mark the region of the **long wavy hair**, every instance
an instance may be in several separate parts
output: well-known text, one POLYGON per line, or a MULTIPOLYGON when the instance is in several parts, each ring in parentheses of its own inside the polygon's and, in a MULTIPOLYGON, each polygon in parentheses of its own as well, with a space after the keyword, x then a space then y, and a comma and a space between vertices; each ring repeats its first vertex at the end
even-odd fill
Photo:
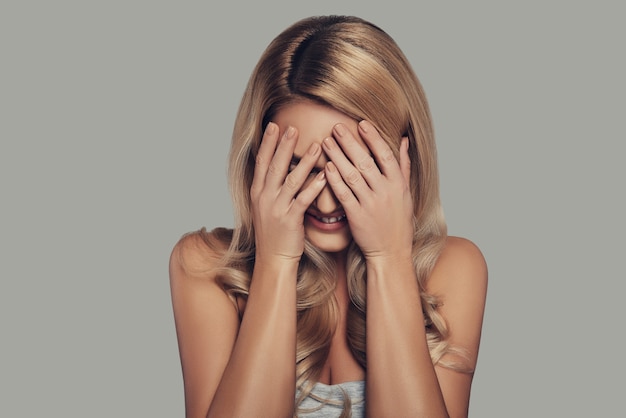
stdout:
MULTIPOLYGON (((447 342, 448 330, 437 308, 437 299, 424 291, 424 286, 445 243, 446 227, 440 201, 436 151, 430 113, 424 92, 408 61, 392 38, 378 27, 359 18, 346 16, 323 16, 304 19, 287 28, 270 43, 251 75, 236 117, 229 160, 229 178, 235 213, 234 231, 216 230, 206 238, 209 245, 217 247, 229 246, 217 271, 217 276, 226 292, 235 300, 247 298, 255 257, 255 233, 251 213, 250 191, 257 154, 264 129, 281 108, 297 101, 308 100, 332 107, 357 120, 367 119, 373 123, 398 157, 400 139, 405 136, 409 137, 410 175, 414 212, 413 223, 413 261, 420 289, 429 349, 433 362, 456 369, 462 367, 442 361, 442 356, 451 350, 447 342)), ((334 296, 336 269, 333 259, 313 246, 307 240, 298 273, 297 286, 297 406, 310 393, 326 360, 338 319, 338 307, 334 296)), ((357 245, 353 243, 348 248, 346 268, 350 301, 347 325, 347 336, 352 353, 363 368, 367 367, 365 330, 366 294, 366 272, 364 258, 357 245)))

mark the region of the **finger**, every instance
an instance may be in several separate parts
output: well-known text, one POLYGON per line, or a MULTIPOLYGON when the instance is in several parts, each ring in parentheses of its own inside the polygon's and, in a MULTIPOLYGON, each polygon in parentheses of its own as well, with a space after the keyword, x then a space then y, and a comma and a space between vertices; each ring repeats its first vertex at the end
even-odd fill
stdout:
POLYGON ((320 171, 315 177, 313 181, 301 190, 295 198, 292 208, 293 210, 297 211, 298 215, 303 217, 305 212, 310 206, 326 185, 327 181, 325 171, 320 171))
POLYGON ((302 157, 294 169, 286 176, 276 201, 277 204, 288 204, 302 188, 306 181, 310 178, 311 172, 318 160, 321 153, 321 146, 317 143, 312 143, 306 153, 302 157))
POLYGON ((279 128, 274 122, 268 122, 256 157, 254 173, 251 189, 251 193, 260 192, 264 186, 267 173, 269 166, 275 151, 278 140, 279 128))
POLYGON ((345 154, 352 164, 359 172, 371 188, 375 188, 382 179, 381 173, 370 151, 362 141, 358 140, 354 136, 343 124, 338 124, 333 127, 333 134, 345 154))
POLYGON ((398 162, 389 146, 380 135, 374 125, 367 121, 364 120, 359 123, 359 132, 364 141, 374 155, 374 157, 382 173, 391 180, 399 178, 402 174, 398 162))
POLYGON ((399 163, 402 174, 407 184, 410 184, 411 163, 408 151, 409 145, 409 141, 408 137, 403 137, 401 141, 400 152, 400 159, 399 163))
POLYGON ((334 162, 330 161, 325 165, 326 178, 335 196, 339 202, 346 211, 349 217, 351 212, 355 211, 360 204, 352 190, 344 181, 334 162))
POLYGON ((274 190, 279 190, 284 182, 293 154, 297 140, 297 130, 293 127, 288 127, 285 132, 284 132, 268 167, 265 182, 266 187, 269 187, 274 190))
MULTIPOLYGON (((372 191, 361 174, 348 159, 333 137, 329 137, 323 140, 323 144, 324 150, 329 159, 334 163, 333 165, 342 179, 342 183, 350 188, 352 193, 359 199, 361 199, 368 193, 372 191)), ((326 176, 329 176, 329 182, 331 181, 328 171, 326 176)))

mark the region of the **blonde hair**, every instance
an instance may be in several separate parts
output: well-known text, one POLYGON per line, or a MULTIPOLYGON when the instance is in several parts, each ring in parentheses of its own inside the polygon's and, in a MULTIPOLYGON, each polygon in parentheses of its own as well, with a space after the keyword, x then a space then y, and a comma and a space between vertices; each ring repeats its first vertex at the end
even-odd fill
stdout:
MULTIPOLYGON (((274 39, 266 49, 251 76, 238 111, 233 134, 229 165, 230 186, 234 204, 236 225, 232 234, 216 231, 209 240, 229 241, 229 248, 217 273, 221 284, 232 298, 247 297, 255 255, 254 227, 251 214, 250 190, 257 153, 264 129, 281 107, 305 99, 330 106, 357 120, 367 119, 373 123, 398 157, 400 138, 408 135, 411 166, 410 180, 413 192, 414 215, 413 260, 421 295, 429 349, 433 362, 457 368, 440 360, 450 349, 447 342, 447 328, 437 309, 437 298, 424 292, 424 286, 445 243, 446 227, 440 203, 436 151, 430 113, 424 92, 408 61, 391 37, 375 25, 356 17, 338 16, 323 16, 304 19, 292 25, 274 39)), ((326 360, 338 318, 338 308, 334 295, 336 266, 330 257, 306 242, 298 274, 297 291, 297 385, 300 390, 297 405, 309 394, 326 360)), ((351 302, 348 313, 347 337, 353 354, 362 367, 367 368, 365 340, 366 274, 364 259, 358 247, 353 242, 348 249, 346 269, 351 302)))

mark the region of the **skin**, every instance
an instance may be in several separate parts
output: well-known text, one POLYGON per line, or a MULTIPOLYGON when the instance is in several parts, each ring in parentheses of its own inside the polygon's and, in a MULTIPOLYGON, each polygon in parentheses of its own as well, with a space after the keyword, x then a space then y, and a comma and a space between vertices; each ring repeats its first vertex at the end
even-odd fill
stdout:
MULTIPOLYGON (((299 134, 293 153, 294 159, 298 160, 313 145, 322 146, 322 140, 330 135, 335 124, 341 123, 358 138, 358 123, 346 115, 332 108, 306 101, 302 101, 291 105, 278 112, 274 120, 281 132, 285 132, 290 126, 297 127, 299 134)), ((309 217, 305 216, 304 222, 305 234, 312 244, 324 251, 331 253, 337 253, 346 249, 352 240, 350 229, 347 224, 341 230, 328 232, 316 227, 309 217)), ((309 207, 306 213, 312 213, 322 216, 336 215, 345 213, 329 185, 327 183, 309 207)), ((324 171, 326 165, 329 160, 325 152, 321 152, 314 168, 314 172, 324 171)), ((309 184, 311 175, 304 184, 309 184)), ((365 147, 363 141, 359 140, 361 146, 365 147)))
MULTIPOLYGON (((427 346, 421 302, 410 253, 412 208, 409 179, 408 139, 400 140, 400 161, 395 160, 391 151, 371 124, 366 121, 358 122, 331 108, 308 102, 299 102, 282 109, 267 127, 259 151, 251 193, 256 240, 256 258, 249 295, 241 322, 232 302, 214 280, 196 279, 184 265, 205 269, 214 264, 220 254, 210 252, 197 235, 186 236, 174 249, 170 265, 172 296, 184 378, 187 416, 291 416, 294 408, 295 382, 295 337, 296 333, 295 288, 297 269, 304 247, 305 234, 313 244, 343 260, 345 247, 354 239, 366 258, 367 278, 367 371, 363 370, 349 352, 345 337, 345 315, 348 303, 345 271, 338 269, 336 294, 342 316, 320 379, 327 384, 366 379, 367 416, 467 417, 472 376, 432 365, 427 346), (329 231, 309 217, 344 213, 348 220, 329 231)), ((468 240, 450 237, 428 281, 427 291, 440 296, 443 303, 440 310, 449 328, 451 343, 468 351, 466 364, 472 368, 476 365, 487 283, 487 271, 481 252, 468 240)))

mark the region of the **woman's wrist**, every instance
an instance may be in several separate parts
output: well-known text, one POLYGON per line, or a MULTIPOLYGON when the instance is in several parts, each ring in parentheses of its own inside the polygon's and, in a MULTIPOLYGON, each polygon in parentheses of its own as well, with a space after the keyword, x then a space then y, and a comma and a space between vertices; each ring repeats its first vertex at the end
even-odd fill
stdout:
POLYGON ((400 252, 367 256, 365 256, 365 260, 367 269, 376 271, 385 270, 389 270, 408 269, 406 268, 412 269, 413 261, 411 251, 407 251, 403 253, 400 252))
POLYGON ((291 277, 295 280, 296 278, 300 260, 299 258, 293 258, 278 256, 265 256, 256 254, 254 268, 255 275, 260 274, 278 278, 283 277, 291 277))
POLYGON ((387 288, 389 284, 393 283, 394 288, 408 290, 407 286, 411 287, 417 285, 416 275, 412 257, 405 255, 397 255, 393 256, 384 256, 366 259, 367 279, 367 285, 370 290, 374 292, 387 288))

